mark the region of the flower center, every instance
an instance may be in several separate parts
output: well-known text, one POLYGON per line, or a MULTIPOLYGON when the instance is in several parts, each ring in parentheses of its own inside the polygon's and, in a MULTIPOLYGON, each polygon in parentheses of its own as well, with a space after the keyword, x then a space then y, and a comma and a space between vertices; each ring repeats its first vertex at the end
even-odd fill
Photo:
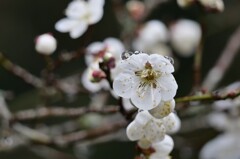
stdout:
POLYGON ((155 87, 156 89, 157 83, 156 79, 160 77, 160 72, 153 69, 152 65, 148 62, 145 65, 144 70, 138 71, 135 72, 135 75, 141 78, 141 82, 139 87, 143 87, 147 85, 151 85, 154 89, 155 87))

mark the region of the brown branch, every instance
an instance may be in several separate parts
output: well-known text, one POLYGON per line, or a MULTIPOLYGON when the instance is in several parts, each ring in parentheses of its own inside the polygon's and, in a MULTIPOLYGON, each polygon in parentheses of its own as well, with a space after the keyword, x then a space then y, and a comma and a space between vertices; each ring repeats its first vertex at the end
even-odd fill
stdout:
POLYGON ((114 123, 110 123, 103 125, 102 126, 95 129, 88 130, 84 130, 61 136, 54 138, 54 141, 56 145, 64 145, 69 144, 73 142, 89 139, 95 138, 98 137, 111 133, 115 132, 127 126, 127 122, 124 120, 122 120, 114 123))
POLYGON ((20 111, 13 114, 11 120, 12 122, 19 121, 29 120, 42 118, 53 117, 60 117, 64 116, 73 117, 77 117, 83 115, 87 113, 94 112, 102 114, 109 114, 119 112, 119 107, 117 106, 107 106, 105 107, 100 109, 94 108, 84 107, 76 108, 72 108, 54 107, 45 107, 34 109, 20 111))
POLYGON ((240 47, 240 25, 234 33, 233 33, 228 42, 220 57, 213 68, 210 70, 205 79, 202 85, 202 88, 204 88, 208 90, 209 91, 213 90, 216 86, 221 80, 234 59, 234 58, 238 52, 238 51, 240 47))
POLYGON ((183 97, 177 98, 174 100, 178 103, 188 102, 195 101, 210 101, 221 100, 228 99, 228 98, 232 99, 239 96, 240 94, 240 89, 236 90, 235 91, 224 94, 220 94, 222 93, 217 91, 216 92, 201 94, 203 95, 196 95, 183 97))
POLYGON ((19 77, 25 81, 26 83, 30 84, 35 87, 38 88, 44 87, 43 86, 44 84, 42 80, 21 67, 11 62, 8 58, 3 55, 4 54, 0 52, 0 63, 2 66, 3 67, 7 70, 11 72, 15 75, 19 77))

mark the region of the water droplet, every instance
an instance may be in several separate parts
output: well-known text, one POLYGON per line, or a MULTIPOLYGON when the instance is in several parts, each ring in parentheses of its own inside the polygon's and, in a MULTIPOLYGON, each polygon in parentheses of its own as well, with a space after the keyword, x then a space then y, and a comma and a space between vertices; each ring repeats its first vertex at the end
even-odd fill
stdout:
POLYGON ((134 54, 133 52, 129 51, 124 51, 121 55, 121 59, 124 60, 125 60, 130 57, 130 56, 134 54))
POLYGON ((165 56, 163 57, 170 61, 170 62, 173 66, 174 62, 174 59, 173 58, 168 56, 165 56))

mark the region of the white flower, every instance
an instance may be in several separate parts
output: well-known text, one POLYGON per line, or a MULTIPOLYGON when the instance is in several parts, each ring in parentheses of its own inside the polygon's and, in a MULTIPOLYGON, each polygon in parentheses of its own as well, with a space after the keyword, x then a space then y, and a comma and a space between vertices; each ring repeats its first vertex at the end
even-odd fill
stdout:
POLYGON ((99 70, 98 64, 96 63, 94 63, 86 69, 83 74, 82 77, 81 82, 82 80, 82 86, 83 84, 84 88, 91 92, 97 92, 101 90, 109 90, 110 88, 110 87, 106 79, 103 79, 99 82, 93 82, 91 81, 92 77, 92 75, 93 71, 98 70, 99 70))
POLYGON ((114 58, 115 58, 116 62, 120 60, 121 53, 124 51, 124 47, 123 43, 119 40, 111 37, 106 39, 102 42, 94 42, 90 44, 87 48, 87 52, 85 56, 85 60, 87 65, 91 65, 92 63, 97 61, 101 61, 105 53, 111 53, 114 58))
POLYGON ((222 12, 224 9, 224 5, 223 0, 198 0, 201 4, 207 8, 215 10, 222 12))
POLYGON ((159 119, 167 116, 172 112, 173 112, 173 111, 175 107, 175 100, 173 99, 169 101, 162 101, 159 106, 156 107, 151 110, 149 110, 149 113, 154 117, 159 119))
POLYGON ((239 133, 226 133, 222 135, 221 135, 210 141, 203 147, 200 153, 200 158, 203 159, 239 159, 240 157, 240 137, 239 133))
POLYGON ((195 22, 191 20, 184 19, 177 21, 171 28, 171 42, 175 50, 181 55, 185 57, 187 57, 191 55, 195 52, 195 50, 199 44, 201 39, 201 34, 202 34, 200 25, 196 22, 195 22))
POLYGON ((88 26, 89 25, 94 24, 101 20, 101 19, 103 15, 103 6, 105 1, 103 0, 91 0, 87 1, 81 0, 73 0, 68 6, 65 13, 67 17, 60 20, 55 24, 55 29, 61 32, 70 32, 70 36, 75 39, 79 37, 87 30, 88 26))
POLYGON ((43 34, 37 37, 36 41, 35 48, 37 52, 45 55, 49 55, 53 53, 56 49, 57 45, 56 39, 50 34, 46 34, 48 33, 44 34, 43 34))
POLYGON ((156 119, 150 115, 147 111, 142 111, 138 113, 134 121, 133 121, 128 125, 127 130, 127 135, 129 139, 133 141, 143 139, 149 141, 149 143, 153 143, 161 141, 164 138, 165 134, 165 129, 161 119, 156 119))
POLYGON ((152 109, 157 106, 158 106, 161 100, 166 101, 173 99, 176 93, 177 88, 177 84, 172 74, 171 74, 174 70, 173 66, 169 60, 160 55, 154 54, 149 55, 142 53, 135 55, 135 54, 131 56, 125 60, 122 60, 118 66, 122 72, 117 75, 113 82, 113 88, 116 94, 124 98, 130 98, 133 104, 137 107, 144 110, 148 110, 152 109))
POLYGON ((169 154, 173 149, 174 144, 173 140, 170 136, 166 135, 165 135, 164 139, 162 141, 155 143, 152 144, 152 146, 155 151, 155 152, 150 155, 149 158, 150 159, 169 159, 169 154))

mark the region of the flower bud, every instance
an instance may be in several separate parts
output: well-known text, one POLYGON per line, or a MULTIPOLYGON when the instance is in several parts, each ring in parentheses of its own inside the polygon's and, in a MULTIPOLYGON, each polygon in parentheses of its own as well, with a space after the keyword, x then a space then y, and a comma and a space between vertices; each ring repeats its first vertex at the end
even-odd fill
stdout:
POLYGON ((161 141, 153 144, 152 146, 156 152, 157 153, 161 153, 163 155, 168 155, 173 149, 174 144, 173 140, 170 136, 166 135, 165 135, 164 139, 161 141))
POLYGON ((161 102, 159 106, 156 107, 149 111, 150 114, 154 117, 160 119, 168 115, 172 112, 173 112, 173 111, 175 107, 175 101, 173 100, 169 100, 171 101, 161 102))
POLYGON ((90 81, 94 83, 97 82, 99 82, 106 77, 105 73, 103 71, 99 70, 93 70, 90 78, 90 81))
POLYGON ((190 20, 183 19, 176 22, 171 28, 171 42, 173 47, 176 51, 178 53, 182 56, 187 57, 192 55, 199 44, 201 39, 201 34, 202 34, 200 25, 197 22, 190 20))
POLYGON ((37 52, 41 54, 48 55, 52 54, 56 49, 57 45, 56 39, 50 34, 46 34, 48 33, 44 34, 43 34, 37 37, 36 40, 35 48, 37 52))

